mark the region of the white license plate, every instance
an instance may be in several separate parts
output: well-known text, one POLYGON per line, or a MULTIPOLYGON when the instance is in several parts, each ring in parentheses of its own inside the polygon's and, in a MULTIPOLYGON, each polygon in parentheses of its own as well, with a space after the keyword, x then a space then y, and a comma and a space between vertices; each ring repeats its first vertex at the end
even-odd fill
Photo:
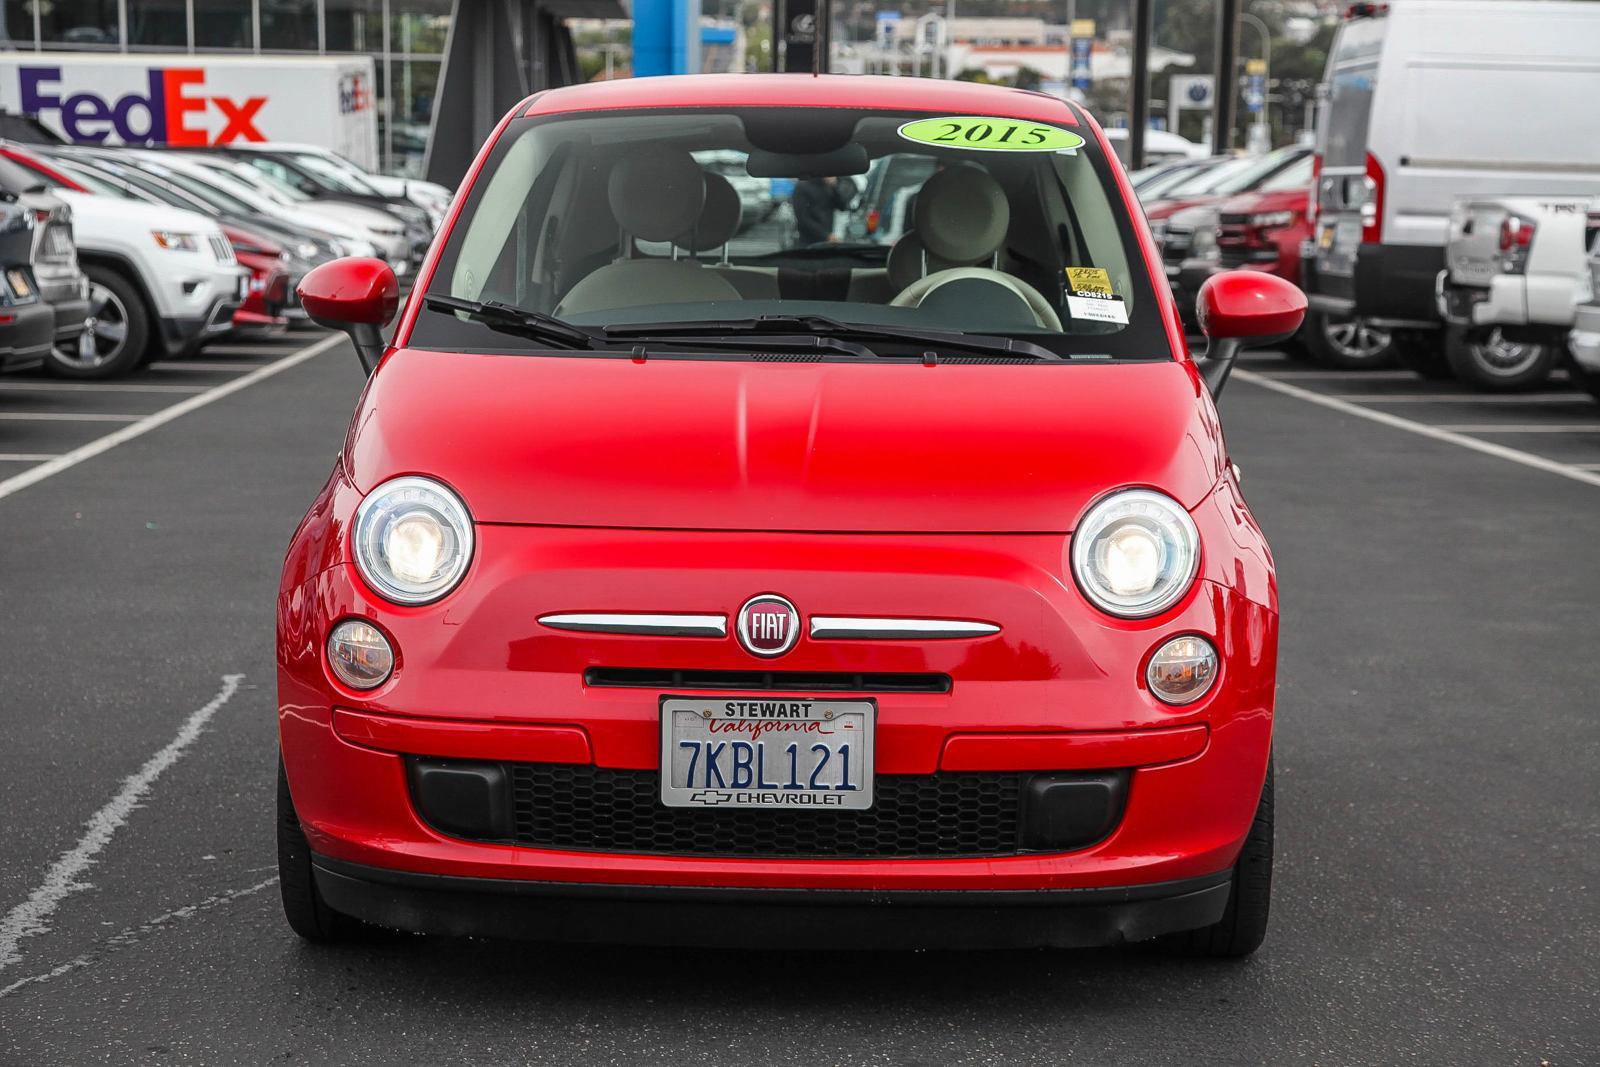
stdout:
POLYGON ((876 705, 872 700, 854 701, 743 697, 661 698, 661 801, 670 807, 789 808, 800 810, 857 810, 870 808, 873 801, 873 750, 876 705))

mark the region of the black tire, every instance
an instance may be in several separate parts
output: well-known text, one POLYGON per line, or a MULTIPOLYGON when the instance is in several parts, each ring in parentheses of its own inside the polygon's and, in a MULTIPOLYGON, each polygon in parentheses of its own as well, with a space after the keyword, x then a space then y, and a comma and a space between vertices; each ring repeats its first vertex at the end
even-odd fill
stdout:
POLYGON ((1561 362, 1564 355, 1563 345, 1513 341, 1504 337, 1501 330, 1452 326, 1447 331, 1445 339, 1445 355, 1456 377, 1465 384, 1481 390, 1501 392, 1529 389, 1542 385, 1561 362))
POLYGON ((1221 920, 1210 926, 1168 935, 1160 940, 1161 948, 1170 954, 1200 958, 1237 958, 1251 955, 1263 942, 1267 931, 1270 907, 1274 838, 1274 776, 1271 758, 1253 823, 1233 871, 1230 898, 1221 920))
POLYGON ((316 887, 312 873, 311 854, 294 809, 281 756, 278 763, 277 808, 277 844, 280 890, 284 912, 290 926, 301 938, 318 943, 335 943, 354 939, 364 926, 359 921, 334 911, 323 901, 316 887))
POLYGON ((1321 312, 1312 312, 1307 315, 1299 337, 1316 362, 1328 367, 1339 369, 1366 369, 1387 367, 1393 364, 1394 347, 1391 333, 1369 325, 1360 318, 1335 318, 1321 312))
POLYGON ((45 358, 43 367, 56 377, 81 380, 107 379, 131 373, 143 363, 150 345, 150 313, 138 288, 116 268, 89 263, 83 269, 90 282, 90 309, 94 324, 87 333, 85 345, 55 345, 45 358))

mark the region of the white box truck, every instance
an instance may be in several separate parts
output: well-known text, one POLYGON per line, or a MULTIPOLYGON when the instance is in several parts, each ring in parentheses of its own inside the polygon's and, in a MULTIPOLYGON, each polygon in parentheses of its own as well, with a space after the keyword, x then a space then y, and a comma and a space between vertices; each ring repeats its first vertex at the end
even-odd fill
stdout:
POLYGON ((145 144, 195 146, 274 141, 309 143, 329 148, 370 171, 378 166, 374 68, 371 56, 318 57, 185 55, 128 55, 10 52, 0 54, 0 108, 34 116, 71 142, 90 144, 145 144))

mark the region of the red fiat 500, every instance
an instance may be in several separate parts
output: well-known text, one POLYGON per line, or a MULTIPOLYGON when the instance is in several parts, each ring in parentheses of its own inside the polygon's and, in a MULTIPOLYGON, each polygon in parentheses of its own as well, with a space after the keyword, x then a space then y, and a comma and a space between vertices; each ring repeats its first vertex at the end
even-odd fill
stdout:
POLYGON ((1191 358, 1161 268, 1122 171, 1088 113, 1040 93, 913 79, 744 75, 645 79, 545 91, 519 104, 489 137, 387 345, 379 335, 398 309, 395 279, 380 261, 347 259, 319 267, 300 287, 309 314, 350 332, 371 375, 335 468, 289 547, 278 604, 281 879, 289 924, 308 939, 336 939, 364 922, 416 931, 669 943, 993 946, 1106 944, 1164 936, 1178 951, 1235 956, 1255 949, 1266 930, 1272 846, 1271 762, 1277 615, 1273 560, 1228 461, 1213 400, 1240 345, 1288 337, 1305 309, 1292 285, 1255 273, 1216 275, 1200 295, 1206 358, 1191 358), (870 169, 899 154, 932 161, 894 247, 829 239, 870 169), (744 219, 738 183, 767 183, 787 201, 772 218, 744 219))

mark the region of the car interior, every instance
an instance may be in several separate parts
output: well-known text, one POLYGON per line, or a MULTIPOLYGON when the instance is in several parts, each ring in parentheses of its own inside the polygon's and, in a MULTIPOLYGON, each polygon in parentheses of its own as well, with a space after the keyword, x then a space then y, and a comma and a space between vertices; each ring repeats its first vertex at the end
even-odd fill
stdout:
POLYGON ((585 324, 809 313, 880 323, 921 323, 992 332, 1107 333, 1121 329, 1115 322, 1074 320, 1066 310, 1066 268, 1099 268, 1127 309, 1144 290, 1129 268, 1130 228, 1120 204, 1114 208, 1088 152, 1004 152, 920 147, 896 135, 909 116, 877 112, 754 109, 738 113, 697 111, 663 114, 591 115, 536 123, 509 141, 445 261, 451 298, 504 303, 585 324), (889 246, 832 235, 825 241, 803 241, 781 222, 768 223, 766 236, 745 236, 740 196, 725 174, 729 153, 740 152, 751 177, 787 180, 797 190, 817 182, 860 190, 874 160, 923 155, 926 176, 908 208, 909 227, 889 246), (709 169, 695 157, 715 153, 720 166, 709 169))

